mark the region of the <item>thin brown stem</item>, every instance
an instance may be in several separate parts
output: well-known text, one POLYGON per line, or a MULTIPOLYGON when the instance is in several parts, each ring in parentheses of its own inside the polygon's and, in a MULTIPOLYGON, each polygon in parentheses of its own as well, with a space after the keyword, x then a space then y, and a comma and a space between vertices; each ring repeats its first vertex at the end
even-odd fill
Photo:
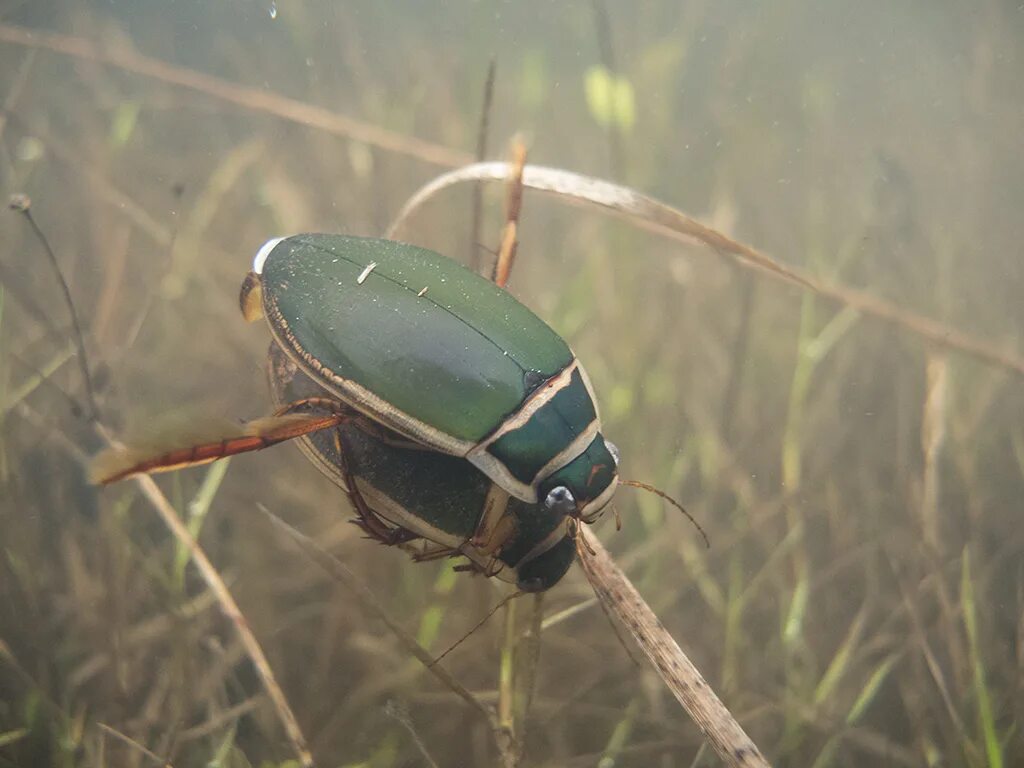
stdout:
POLYGON ((499 287, 506 287, 514 263, 518 242, 518 224, 522 207, 523 184, 522 175, 526 159, 526 148, 521 139, 517 137, 512 141, 512 172, 508 181, 506 203, 506 220, 496 262, 493 270, 492 279, 499 287))

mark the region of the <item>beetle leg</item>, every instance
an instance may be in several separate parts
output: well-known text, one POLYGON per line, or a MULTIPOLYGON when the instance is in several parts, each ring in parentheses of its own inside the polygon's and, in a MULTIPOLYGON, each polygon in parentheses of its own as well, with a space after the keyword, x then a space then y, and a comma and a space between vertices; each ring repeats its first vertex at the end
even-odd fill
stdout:
POLYGON ((506 567, 504 563, 496 558, 492 558, 485 566, 472 560, 465 563, 461 563, 453 567, 453 570, 457 572, 467 572, 481 575, 487 578, 495 577, 506 567))
POLYGON ((391 527, 372 512, 367 513, 361 512, 358 517, 350 522, 358 527, 370 538, 386 546, 400 546, 421 538, 417 533, 401 527, 391 527))
POLYGON ((344 482, 344 487, 358 517, 351 521, 370 538, 386 546, 399 546, 422 537, 405 528, 387 523, 371 509, 357 488, 357 484, 348 466, 339 433, 336 429, 334 435, 334 444, 337 460, 344 482))
MULTIPOLYGON (((419 551, 412 553, 412 559, 416 562, 429 562, 449 557, 462 555, 459 549, 439 544, 428 544, 419 551)), ((462 566, 454 566, 457 570, 462 566)))
POLYGON ((492 555, 500 551, 501 547, 508 541, 515 532, 516 520, 506 513, 510 497, 509 493, 496 484, 491 483, 477 527, 468 543, 485 554, 492 555))
POLYGON ((422 537, 407 529, 387 523, 370 508, 356 488, 354 479, 345 469, 346 482, 351 489, 348 494, 358 517, 351 521, 360 528, 369 538, 373 539, 386 546, 398 546, 422 537))

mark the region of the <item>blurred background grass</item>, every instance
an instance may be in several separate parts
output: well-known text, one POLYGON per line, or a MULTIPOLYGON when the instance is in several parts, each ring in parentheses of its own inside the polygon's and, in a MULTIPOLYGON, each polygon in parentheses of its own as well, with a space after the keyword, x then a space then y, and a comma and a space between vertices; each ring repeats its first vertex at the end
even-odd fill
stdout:
MULTIPOLYGON (((602 522, 599 535, 776 765, 1018 765, 1024 758, 1020 727, 1024 706, 1024 383, 1012 374, 925 346, 918 339, 736 268, 705 249, 685 249, 606 218, 527 193, 513 291, 565 335, 588 367, 627 476, 653 482, 684 501, 712 537, 708 552, 683 518, 626 489, 618 496, 625 529, 602 522)), ((497 61, 489 156, 501 157, 513 132, 527 136, 531 161, 628 182, 780 258, 1019 350, 1024 320, 1021 205, 1024 200, 1024 14, 1014 2, 853 5, 834 1, 589 3, 501 2, 394 3, 3 0, 0 23, 71 34, 112 52, 124 50, 322 107, 471 157, 489 60, 497 61)), ((26 192, 67 276, 85 328, 104 421, 121 433, 198 415, 248 419, 269 409, 262 369, 267 333, 238 317, 236 291, 254 250, 272 235, 305 230, 379 234, 407 197, 443 165, 278 118, 85 59, 0 41, 0 192, 26 192)), ((22 217, 0 216, 0 766, 148 765, 147 757, 97 727, 103 722, 179 766, 280 764, 291 754, 233 631, 131 483, 98 492, 85 483, 82 458, 99 447, 64 395, 84 396, 60 290, 22 217)), ((497 585, 361 541, 342 496, 289 446, 233 460, 222 477, 201 468, 159 480, 182 514, 191 517, 264 647, 321 765, 437 764, 493 765, 497 758, 488 726, 405 655, 396 641, 257 515, 259 502, 329 545, 424 644, 438 653, 475 624, 504 592, 497 585)), ((545 599, 545 615, 583 607, 546 628, 525 752, 528 765, 692 765, 701 740, 651 673, 634 666, 576 570, 545 599)), ((405 236, 466 261, 471 256, 470 191, 458 189, 432 204, 405 236)), ((504 633, 495 619, 444 660, 464 685, 493 700, 504 633)), ((483 242, 497 244, 501 188, 487 193, 483 242)))

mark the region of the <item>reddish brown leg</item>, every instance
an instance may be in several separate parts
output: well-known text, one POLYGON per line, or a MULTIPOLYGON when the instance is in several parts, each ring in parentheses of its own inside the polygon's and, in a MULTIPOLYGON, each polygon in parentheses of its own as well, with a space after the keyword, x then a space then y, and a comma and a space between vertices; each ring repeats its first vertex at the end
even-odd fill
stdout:
POLYGON ((352 475, 345 458, 345 453, 341 444, 339 433, 335 431, 334 439, 335 447, 347 494, 355 509, 357 516, 352 522, 365 533, 367 537, 387 546, 398 546, 420 538, 418 534, 401 527, 390 525, 377 515, 368 505, 357 487, 354 476, 352 475))

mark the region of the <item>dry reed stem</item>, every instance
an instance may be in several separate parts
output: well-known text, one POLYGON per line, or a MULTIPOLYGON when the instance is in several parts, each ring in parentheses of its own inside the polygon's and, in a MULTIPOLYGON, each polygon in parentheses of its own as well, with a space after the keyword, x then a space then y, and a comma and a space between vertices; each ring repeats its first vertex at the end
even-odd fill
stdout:
POLYGON ((274 115, 278 117, 440 166, 450 167, 472 162, 470 154, 381 128, 330 110, 276 94, 234 83, 193 70, 169 64, 126 49, 116 50, 106 49, 85 38, 58 33, 33 30, 13 25, 0 24, 0 42, 32 48, 44 49, 75 58, 101 63, 172 85, 188 89, 254 111, 274 115))
POLYGON ((599 599, 624 623, 666 684, 689 715, 698 726, 712 747, 727 765, 737 768, 768 768, 769 764, 760 751, 706 682, 625 575, 617 566, 599 540, 587 527, 581 527, 580 534, 584 540, 578 551, 581 564, 599 599))
MULTIPOLYGON (((621 185, 559 169, 529 165, 523 171, 522 184, 529 188, 554 194, 560 199, 597 206, 627 219, 636 226, 685 242, 697 241, 734 258, 744 268, 756 268, 781 281, 802 287, 833 301, 911 332, 938 346, 961 352, 1024 377, 1024 357, 928 317, 905 310, 895 304, 850 287, 824 281, 798 268, 785 265, 751 247, 699 222, 673 207, 621 185)), ((418 208, 444 189, 465 182, 508 180, 514 174, 514 165, 502 162, 475 163, 441 175, 422 187, 408 200, 387 231, 390 238, 418 208)))
MULTIPOLYGON (((245 649, 258 674, 297 757, 304 768, 312 768, 314 763, 306 740, 260 645, 225 583, 160 489, 149 475, 142 474, 134 478, 138 486, 176 539, 188 552, 210 590, 214 594, 221 609, 234 626, 245 649)), ((103 429, 99 428, 100 433, 109 444, 115 445, 103 429)))
POLYGON ((506 199, 506 222, 503 230, 497 258, 491 280, 500 287, 505 288, 514 265, 518 241, 518 224, 522 208, 523 186, 522 175, 526 160, 526 148, 521 138, 517 137, 512 140, 511 152, 512 158, 510 165, 513 170, 508 181, 506 199))

